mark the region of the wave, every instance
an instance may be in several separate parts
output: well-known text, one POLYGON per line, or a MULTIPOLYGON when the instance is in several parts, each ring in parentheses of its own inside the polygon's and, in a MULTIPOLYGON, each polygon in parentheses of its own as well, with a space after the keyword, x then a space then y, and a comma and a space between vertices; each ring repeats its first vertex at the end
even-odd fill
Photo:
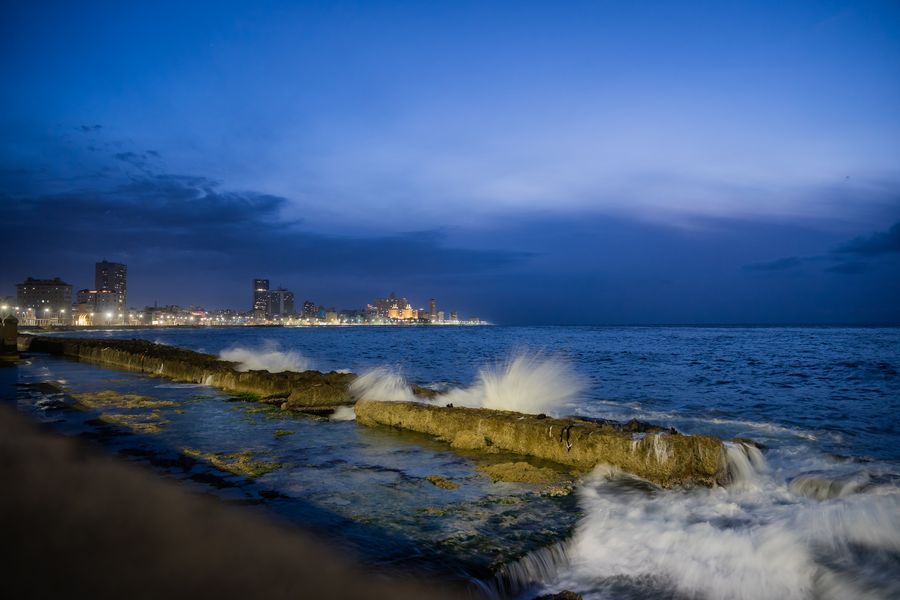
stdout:
MULTIPOLYGON (((533 413, 557 414, 567 407, 572 407, 585 388, 585 380, 572 369, 569 364, 558 358, 537 353, 523 352, 506 361, 483 367, 479 372, 477 381, 471 387, 450 389, 430 401, 436 404, 451 404, 458 406, 533 413)), ((351 386, 351 391, 360 399, 392 401, 427 401, 414 395, 411 387, 399 371, 381 367, 365 372, 351 386)))
POLYGON ((802 599, 877 598, 900 597, 900 580, 894 575, 900 568, 900 489, 896 486, 882 486, 877 493, 865 493, 861 485, 852 494, 832 493, 830 485, 808 483, 791 485, 773 478, 762 454, 754 447, 735 443, 725 450, 730 482, 725 487, 665 491, 609 467, 599 466, 578 491, 578 499, 585 516, 563 547, 541 550, 503 569, 488 587, 499 596, 510 590, 523 590, 540 581, 545 591, 576 590, 588 597, 679 597, 751 600, 766 598, 802 599), (805 486, 817 491, 823 485, 829 492, 809 494, 805 486))
POLYGON ((537 353, 523 352, 506 361, 482 368, 479 373, 478 380, 473 386, 463 389, 453 389, 441 397, 441 402, 451 403, 455 405, 530 413, 558 414, 563 408, 573 406, 586 387, 586 381, 573 370, 569 364, 558 358, 537 353))
POLYGON ((417 400, 406 380, 400 372, 386 367, 377 367, 362 374, 353 381, 350 386, 350 391, 352 395, 361 400, 399 401, 406 401, 413 402, 417 400))
POLYGON ((311 361, 296 351, 282 351, 277 343, 271 342, 265 342, 261 348, 233 347, 220 352, 219 357, 223 360, 238 363, 237 371, 264 370, 273 373, 287 371, 302 372, 312 369, 311 361))

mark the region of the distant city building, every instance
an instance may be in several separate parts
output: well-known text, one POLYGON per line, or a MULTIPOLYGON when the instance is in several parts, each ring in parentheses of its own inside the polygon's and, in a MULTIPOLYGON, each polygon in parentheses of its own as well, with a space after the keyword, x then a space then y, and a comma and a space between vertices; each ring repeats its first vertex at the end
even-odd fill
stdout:
POLYGON ((78 314, 90 316, 92 324, 115 324, 123 322, 124 318, 123 308, 121 302, 122 293, 109 289, 92 290, 84 289, 77 293, 78 314))
POLYGON ((457 321, 458 319, 458 317, 457 312, 453 311, 451 311, 450 314, 450 320, 453 321, 457 321))
POLYGON ((127 266, 121 263, 109 262, 104 260, 95 264, 95 290, 100 291, 109 291, 115 293, 115 301, 116 305, 115 310, 117 314, 120 312, 124 313, 127 299, 127 266))
POLYGON ((370 307, 374 308, 374 311, 379 317, 402 318, 398 316, 392 316, 392 310, 394 315, 398 315, 410 305, 406 298, 399 298, 392 292, 388 298, 384 298, 376 299, 370 307))
POLYGON ((269 279, 253 279, 253 294, 252 311, 255 318, 262 318, 266 316, 268 312, 269 296, 269 279))
POLYGON ((304 301, 302 308, 301 317, 309 319, 318 317, 319 310, 319 306, 313 302, 306 300, 308 301, 304 301))
POLYGON ((267 317, 271 318, 278 317, 284 318, 294 314, 294 292, 281 288, 268 292, 268 300, 267 317))
POLYGON ((326 311, 324 316, 326 323, 334 324, 339 322, 338 317, 338 312, 333 308, 331 308, 326 311))
POLYGON ((437 302, 435 298, 431 298, 429 301, 429 321, 437 321, 437 302))
POLYGON ((16 285, 17 291, 17 303, 21 310, 32 313, 28 320, 53 320, 57 322, 67 322, 72 302, 72 286, 64 282, 58 277, 51 279, 35 279, 29 277, 22 283, 16 285))

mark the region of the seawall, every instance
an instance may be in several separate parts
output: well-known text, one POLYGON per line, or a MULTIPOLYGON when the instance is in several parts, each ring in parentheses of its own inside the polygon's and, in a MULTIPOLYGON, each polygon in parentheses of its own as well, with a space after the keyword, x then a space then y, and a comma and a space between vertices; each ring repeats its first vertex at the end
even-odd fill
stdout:
POLYGON ((634 422, 623 424, 569 418, 561 419, 496 410, 438 406, 409 402, 393 402, 362 400, 355 404, 356 420, 363 425, 377 425, 401 428, 437 436, 447 441, 455 448, 489 451, 505 451, 549 460, 585 471, 601 463, 609 464, 665 487, 687 484, 712 485, 725 477, 724 445, 720 439, 701 435, 683 435, 673 431, 634 422))
POLYGON ((329 412, 338 406, 354 404, 348 387, 356 376, 347 373, 308 371, 300 373, 290 372, 271 373, 267 371, 238 371, 235 363, 221 360, 216 356, 142 340, 109 340, 35 336, 19 336, 19 350, 61 355, 101 365, 163 377, 179 382, 207 384, 230 392, 252 394, 267 402, 282 404, 282 408, 312 412, 329 412))

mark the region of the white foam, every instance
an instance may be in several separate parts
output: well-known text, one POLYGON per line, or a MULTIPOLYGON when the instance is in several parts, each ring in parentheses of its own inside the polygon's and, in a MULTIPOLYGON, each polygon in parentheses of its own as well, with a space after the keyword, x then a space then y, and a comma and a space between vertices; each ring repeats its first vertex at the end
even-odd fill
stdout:
POLYGON ((237 371, 264 370, 274 373, 286 371, 301 372, 311 370, 311 361, 296 351, 282 351, 276 342, 265 342, 261 348, 253 348, 235 347, 221 351, 219 355, 222 360, 238 363, 237 371))
MULTIPOLYGON (((538 353, 521 353, 512 359, 480 369, 478 380, 470 387, 452 389, 429 402, 442 405, 450 403, 456 406, 508 410, 526 413, 556 414, 568 407, 572 407, 585 387, 584 381, 567 363, 555 357, 548 357, 538 353)), ((398 370, 385 367, 370 370, 359 377, 351 385, 351 392, 360 399, 390 401, 411 401, 428 402, 414 395, 407 381, 398 370)))
POLYGON ((438 398, 439 402, 463 406, 532 413, 558 414, 567 407, 572 407, 585 388, 585 381, 563 360, 538 353, 521 353, 506 361, 480 369, 477 382, 469 388, 452 390, 438 398))
POLYGON ((340 406, 335 409, 334 413, 328 418, 334 421, 351 421, 356 419, 356 415, 353 407, 349 406, 340 406))
POLYGON ((364 373, 354 380, 350 387, 351 394, 357 398, 363 400, 396 401, 404 401, 413 402, 417 400, 407 382, 400 372, 386 367, 378 367, 364 373))
POLYGON ((861 552, 883 556, 900 552, 900 489, 881 489, 878 494, 859 493, 823 502, 793 493, 785 482, 773 480, 762 454, 755 447, 735 444, 725 450, 731 482, 727 488, 662 491, 601 466, 579 491, 579 501, 586 515, 566 547, 567 564, 560 565, 553 577, 544 572, 529 574, 526 561, 514 572, 517 578, 557 582, 553 586, 583 591, 602 590, 612 578, 652 583, 662 596, 747 600, 769 598, 792 599, 862 597, 881 598, 898 597, 900 582, 887 569, 853 568, 861 552))

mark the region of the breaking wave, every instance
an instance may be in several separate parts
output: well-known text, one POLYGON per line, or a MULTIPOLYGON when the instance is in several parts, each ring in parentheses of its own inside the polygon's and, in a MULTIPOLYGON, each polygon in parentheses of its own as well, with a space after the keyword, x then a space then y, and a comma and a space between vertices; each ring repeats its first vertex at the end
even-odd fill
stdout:
POLYGON ((762 454, 754 447, 734 443, 725 450, 730 482, 723 488, 666 491, 608 467, 599 467, 579 490, 579 502, 585 514, 569 542, 534 553, 503 569, 488 587, 498 596, 539 588, 544 591, 575 590, 590 598, 682 597, 745 600, 772 598, 797 599, 900 598, 900 491, 895 482, 863 492, 867 475, 796 477, 790 484, 774 479, 762 454))
POLYGON ((557 414, 566 407, 574 407, 575 402, 586 387, 584 379, 575 372, 568 363, 556 357, 550 357, 537 353, 521 353, 507 361, 482 368, 479 373, 478 381, 469 388, 452 390, 441 397, 441 401, 456 405, 531 413, 557 414))
MULTIPOLYGON (((469 407, 532 413, 556 414, 568 407, 574 407, 576 401, 585 388, 585 381, 563 360, 538 353, 521 353, 506 361, 484 367, 480 370, 477 381, 471 387, 451 389, 433 399, 433 403, 469 407)), ((351 391, 361 399, 392 401, 426 401, 415 396, 407 381, 398 371, 382 367, 369 371, 358 378, 351 386, 351 391)))
POLYGON ((221 351, 219 357, 223 360, 238 363, 237 371, 264 370, 274 373, 286 371, 303 372, 311 369, 311 361, 296 351, 282 351, 277 343, 267 342, 260 348, 253 348, 235 347, 221 351))
POLYGON ((367 400, 394 401, 413 401, 417 400, 406 380, 399 371, 384 367, 378 367, 362 374, 354 380, 350 387, 350 393, 358 399, 367 400))

